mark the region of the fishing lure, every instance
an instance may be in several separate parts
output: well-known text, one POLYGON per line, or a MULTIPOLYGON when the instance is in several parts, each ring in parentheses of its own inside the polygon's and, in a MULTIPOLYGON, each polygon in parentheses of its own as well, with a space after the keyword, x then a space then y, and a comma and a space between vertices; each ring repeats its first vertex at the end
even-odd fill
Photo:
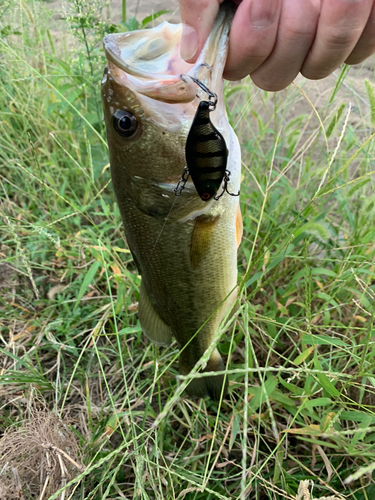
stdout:
MULTIPOLYGON (((183 173, 174 191, 177 196, 181 195, 190 175, 199 195, 203 201, 209 201, 213 196, 216 201, 226 192, 232 196, 238 196, 240 193, 235 194, 228 191, 228 183, 230 179, 230 172, 227 168, 227 161, 228 151, 226 145, 225 139, 212 123, 209 114, 216 108, 217 100, 217 95, 199 80, 191 75, 187 75, 201 88, 209 95, 208 100, 202 100, 199 104, 188 135, 185 148, 186 165, 183 173), (217 193, 223 182, 223 191, 218 196, 217 193)), ((180 75, 180 78, 185 81, 184 75, 180 75)))

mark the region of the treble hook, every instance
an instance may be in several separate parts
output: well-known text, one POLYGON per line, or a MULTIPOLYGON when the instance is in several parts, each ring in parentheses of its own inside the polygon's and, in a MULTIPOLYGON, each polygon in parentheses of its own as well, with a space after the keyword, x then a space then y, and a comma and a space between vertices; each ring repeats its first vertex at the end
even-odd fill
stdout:
MULTIPOLYGON (((215 109, 218 101, 217 94, 213 92, 201 81, 197 78, 193 76, 180 74, 180 79, 186 83, 186 81, 185 77, 187 76, 193 80, 200 88, 208 94, 209 98, 208 97, 208 101, 210 104, 210 111, 216 110, 215 109)), ((203 63, 199 66, 205 66, 212 70, 212 69, 207 63, 203 63)), ((197 71, 199 68, 198 66, 197 71)))
POLYGON ((212 74, 212 67, 207 63, 201 63, 201 65, 200 63, 196 69, 195 69, 194 73, 194 77, 197 78, 197 74, 199 70, 202 66, 204 66, 209 69, 212 74))
POLYGON ((225 173, 223 180, 224 186, 223 184, 223 189, 220 195, 216 196, 214 196, 214 199, 217 201, 223 196, 225 192, 229 195, 232 196, 236 197, 240 195, 240 191, 238 191, 237 195, 236 193, 232 193, 228 191, 228 184, 230 180, 230 176, 231 172, 228 170, 226 170, 225 173))

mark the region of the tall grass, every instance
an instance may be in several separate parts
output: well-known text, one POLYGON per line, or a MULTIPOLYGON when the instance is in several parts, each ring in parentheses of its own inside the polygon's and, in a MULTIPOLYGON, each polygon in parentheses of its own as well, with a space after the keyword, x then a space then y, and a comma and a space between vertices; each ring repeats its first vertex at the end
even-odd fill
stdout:
MULTIPOLYGON (((176 343, 166 350, 153 346, 142 334, 137 315, 140 279, 126 244, 110 183, 108 156, 99 97, 99 84, 105 63, 100 43, 103 34, 124 28, 106 20, 103 3, 72 0, 63 15, 51 11, 48 3, 8 0, 0 6, 0 190, 1 194, 0 271, 0 430, 18 431, 33 415, 29 408, 44 406, 57 413, 76 438, 84 468, 72 468, 65 483, 57 482, 49 498, 99 499, 116 498, 304 500, 324 498, 371 500, 375 494, 375 384, 374 275, 375 233, 373 61, 352 69, 345 67, 321 83, 301 80, 277 95, 259 91, 248 81, 224 88, 228 113, 243 146, 243 180, 240 193, 245 235, 239 253, 241 307, 220 340, 219 349, 226 356, 230 383, 230 396, 219 405, 209 400, 191 400, 182 392, 184 377, 178 379, 176 343)), ((0 487, 13 481, 4 451, 0 468, 0 487)), ((32 493, 20 477, 23 498, 32 498, 32 493)), ((129 18, 133 28, 142 27, 142 20, 129 18)))

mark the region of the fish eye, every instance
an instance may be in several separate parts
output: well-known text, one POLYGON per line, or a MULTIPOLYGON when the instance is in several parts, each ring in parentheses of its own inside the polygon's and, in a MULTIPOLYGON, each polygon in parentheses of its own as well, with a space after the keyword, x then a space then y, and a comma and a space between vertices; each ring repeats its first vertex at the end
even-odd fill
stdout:
POLYGON ((128 138, 133 136, 137 130, 138 126, 138 121, 134 114, 128 111, 122 110, 117 110, 113 115, 113 125, 116 132, 120 135, 128 138))

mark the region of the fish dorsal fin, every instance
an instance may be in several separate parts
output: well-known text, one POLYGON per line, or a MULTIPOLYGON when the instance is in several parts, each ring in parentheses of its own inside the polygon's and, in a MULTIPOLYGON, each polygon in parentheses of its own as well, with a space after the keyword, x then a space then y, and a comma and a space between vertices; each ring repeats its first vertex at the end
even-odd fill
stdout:
POLYGON ((155 310, 150 301, 142 280, 140 289, 139 310, 138 308, 140 322, 143 330, 146 336, 155 343, 161 345, 169 345, 171 342, 171 329, 160 317, 155 310))
POLYGON ((219 220, 220 215, 214 218, 204 215, 196 217, 194 227, 191 238, 190 259, 192 269, 197 269, 203 259, 208 253, 210 249, 213 235, 219 220))

